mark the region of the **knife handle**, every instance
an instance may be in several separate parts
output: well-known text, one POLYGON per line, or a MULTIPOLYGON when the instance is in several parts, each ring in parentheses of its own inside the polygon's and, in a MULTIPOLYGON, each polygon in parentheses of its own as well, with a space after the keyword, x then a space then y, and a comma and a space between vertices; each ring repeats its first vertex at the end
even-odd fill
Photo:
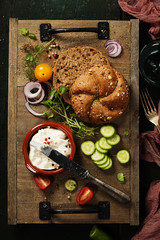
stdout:
POLYGON ((99 187, 109 194, 109 195, 113 197, 117 200, 122 203, 126 203, 130 202, 130 197, 124 193, 117 189, 105 183, 100 180, 89 174, 88 177, 89 179, 99 187))

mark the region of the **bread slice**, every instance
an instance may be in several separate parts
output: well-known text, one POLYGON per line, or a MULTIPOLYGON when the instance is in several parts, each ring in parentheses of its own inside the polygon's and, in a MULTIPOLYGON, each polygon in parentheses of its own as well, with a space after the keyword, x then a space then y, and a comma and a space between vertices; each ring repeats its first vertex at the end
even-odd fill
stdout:
POLYGON ((86 70, 98 64, 105 65, 110 65, 109 61, 108 60, 101 52, 96 49, 92 47, 86 46, 76 46, 78 47, 71 48, 61 53, 55 64, 53 71, 53 86, 58 92, 60 86, 65 86, 68 88, 69 92, 64 97, 64 98, 67 102, 71 104, 70 97, 70 89, 73 84, 78 77, 86 72, 86 70))
POLYGON ((112 122, 119 118, 123 113, 127 107, 129 102, 129 87, 127 82, 123 76, 115 69, 110 66, 104 65, 97 65, 86 71, 86 73, 80 76, 74 83, 71 88, 71 100, 72 106, 77 116, 83 121, 99 125, 112 122))

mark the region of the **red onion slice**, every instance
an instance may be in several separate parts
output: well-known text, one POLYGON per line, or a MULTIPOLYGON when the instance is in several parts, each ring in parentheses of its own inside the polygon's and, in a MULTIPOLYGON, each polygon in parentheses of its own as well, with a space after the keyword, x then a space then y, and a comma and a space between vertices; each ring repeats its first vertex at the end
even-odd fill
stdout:
POLYGON ((24 87, 24 94, 27 101, 25 104, 26 107, 29 112, 35 116, 40 117, 40 116, 44 116, 44 113, 38 113, 33 110, 30 105, 43 104, 43 101, 45 97, 47 97, 52 100, 54 96, 53 95, 49 96, 48 97, 49 93, 53 88, 52 84, 49 82, 45 82, 41 83, 37 82, 28 82, 24 87), (31 93, 32 89, 34 89, 36 88, 39 90, 35 93, 31 93), (38 97, 40 98, 35 98, 38 97), (39 95, 41 96, 38 96, 39 95))
POLYGON ((33 101, 30 100, 30 98, 26 97, 27 102, 33 105, 39 104, 40 103, 44 100, 45 96, 45 92, 43 88, 42 87, 41 95, 39 99, 34 99, 36 98, 32 99, 33 101))
POLYGON ((122 50, 122 47, 120 43, 116 40, 109 40, 107 41, 106 41, 104 45, 107 50, 108 48, 108 55, 111 57, 117 57, 121 54, 122 50))
POLYGON ((28 111, 33 115, 38 117, 43 116, 44 116, 44 113, 38 113, 33 110, 30 106, 28 102, 26 102, 25 105, 28 111))
POLYGON ((42 87, 40 83, 36 82, 28 82, 24 87, 24 93, 25 97, 29 98, 32 99, 30 98, 35 98, 41 93, 42 87), (35 89, 37 89, 37 91, 33 93, 32 91, 35 89))

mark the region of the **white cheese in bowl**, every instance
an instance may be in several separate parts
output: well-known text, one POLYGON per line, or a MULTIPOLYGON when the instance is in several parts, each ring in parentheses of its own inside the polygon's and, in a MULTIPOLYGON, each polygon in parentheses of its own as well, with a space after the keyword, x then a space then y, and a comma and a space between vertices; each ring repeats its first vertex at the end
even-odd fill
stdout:
MULTIPOLYGON (((63 131, 49 127, 38 130, 38 132, 32 137, 31 141, 33 141, 44 145, 44 147, 47 146, 49 146, 54 149, 58 151, 64 155, 68 157, 70 157, 69 156, 71 152, 70 142, 66 135, 63 131)), ((59 167, 59 165, 55 162, 53 161, 42 153, 30 145, 29 157, 32 164, 38 168, 41 169, 45 170, 49 170, 58 169, 59 167)))

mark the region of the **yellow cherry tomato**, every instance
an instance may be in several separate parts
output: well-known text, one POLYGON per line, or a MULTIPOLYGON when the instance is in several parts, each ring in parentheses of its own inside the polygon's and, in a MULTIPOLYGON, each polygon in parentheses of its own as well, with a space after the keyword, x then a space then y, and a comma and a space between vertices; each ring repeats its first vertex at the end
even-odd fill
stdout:
POLYGON ((34 72, 36 79, 42 82, 48 81, 51 77, 52 75, 52 70, 51 66, 45 63, 43 63, 38 65, 37 65, 34 72))

